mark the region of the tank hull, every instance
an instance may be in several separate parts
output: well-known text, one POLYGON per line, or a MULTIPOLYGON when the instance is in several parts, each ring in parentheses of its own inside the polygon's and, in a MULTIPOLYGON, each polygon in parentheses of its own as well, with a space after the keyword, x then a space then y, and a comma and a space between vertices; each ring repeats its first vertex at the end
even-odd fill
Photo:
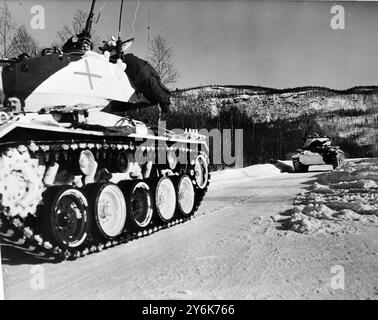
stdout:
MULTIPOLYGON (((178 136, 168 132, 164 135, 157 135, 137 126, 107 127, 86 125, 82 128, 66 128, 45 120, 38 122, 26 116, 1 124, 0 162, 0 236, 2 240, 38 258, 53 260, 72 259, 144 236, 192 218, 199 206, 208 188, 210 175, 208 171, 208 150, 204 140, 188 136, 178 136), (110 205, 121 208, 127 208, 124 214, 127 218, 124 224, 119 225, 117 234, 101 232, 100 209, 94 205, 102 197, 110 199, 110 205), (144 209, 133 210, 133 198, 143 196, 141 189, 145 193, 145 197, 149 202, 149 219, 142 227, 133 220, 133 211, 142 213, 144 209), (60 211, 56 208, 63 208, 68 199, 72 200, 71 206, 75 206, 77 214, 67 213, 64 222, 59 219, 60 211), (198 179, 197 163, 203 167, 199 171, 202 176, 198 179), (163 213, 167 204, 172 215, 163 213), (183 179, 187 182, 186 188, 182 188, 180 183, 183 179), (169 183, 161 183, 161 179, 168 179, 169 183), (102 195, 98 190, 110 190, 102 195), (158 189, 159 185, 172 187, 158 189), (159 203, 165 198, 166 203, 159 203), (193 193, 189 190, 193 185, 193 193), (117 194, 121 196, 114 200, 117 194)), ((112 221, 116 223, 121 219, 115 216, 112 221)))

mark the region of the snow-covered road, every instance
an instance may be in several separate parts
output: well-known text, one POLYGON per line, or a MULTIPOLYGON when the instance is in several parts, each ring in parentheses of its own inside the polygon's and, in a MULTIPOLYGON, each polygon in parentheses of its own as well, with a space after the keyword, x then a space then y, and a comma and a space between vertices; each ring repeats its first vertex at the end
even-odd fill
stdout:
POLYGON ((271 217, 292 207, 292 199, 329 166, 315 167, 315 171, 301 174, 280 173, 278 169, 270 165, 261 165, 248 168, 214 173, 209 190, 195 219, 137 240, 77 260, 56 264, 44 263, 20 254, 7 247, 2 250, 5 299, 205 299, 307 299, 331 299, 335 298, 362 299, 378 297, 378 239, 376 226, 366 227, 363 232, 307 235, 280 229, 280 225, 272 221, 271 217), (340 276, 340 269, 345 277, 344 289, 335 286, 335 276, 340 276), (36 276, 41 276, 43 289, 35 286, 36 276))

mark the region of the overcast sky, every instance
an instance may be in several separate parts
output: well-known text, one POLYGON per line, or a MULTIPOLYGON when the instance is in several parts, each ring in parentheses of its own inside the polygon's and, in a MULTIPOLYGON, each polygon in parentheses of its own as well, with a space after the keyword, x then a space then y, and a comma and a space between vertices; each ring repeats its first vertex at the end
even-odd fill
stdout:
MULTIPOLYGON (((175 63, 181 75, 180 79, 175 86, 179 88, 209 84, 239 84, 258 85, 279 88, 312 85, 326 86, 341 89, 357 85, 378 85, 378 2, 342 2, 314 1, 310 2, 286 1, 265 2, 259 1, 212 0, 196 1, 184 0, 150 1, 141 0, 134 27, 136 41, 130 51, 142 58, 146 58, 148 13, 150 7, 151 28, 150 32, 151 38, 159 34, 166 38, 171 44, 175 53, 175 63), (331 7, 336 4, 341 4, 345 10, 345 30, 332 30, 330 23, 332 16, 331 7)), ((11 11, 18 24, 24 24, 41 45, 47 46, 53 41, 57 31, 70 22, 76 9, 88 10, 92 1, 50 1, 8 1, 11 11), (34 4, 42 4, 45 9, 46 21, 46 30, 32 30, 30 22, 32 15, 30 11, 34 4)), ((109 35, 117 33, 120 0, 107 0, 98 23, 94 24, 97 34, 104 38, 109 35)), ((125 0, 122 34, 125 39, 132 35, 132 23, 138 0, 125 0)), ((105 0, 97 0, 96 13, 105 4, 105 0)))

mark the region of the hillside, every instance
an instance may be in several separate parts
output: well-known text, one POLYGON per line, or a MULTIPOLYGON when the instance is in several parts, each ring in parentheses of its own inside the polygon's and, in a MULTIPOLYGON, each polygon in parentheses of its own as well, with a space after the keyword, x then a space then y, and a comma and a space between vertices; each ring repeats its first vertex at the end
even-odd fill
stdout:
POLYGON ((363 113, 373 109, 374 113, 378 112, 378 87, 373 86, 367 87, 356 87, 345 90, 336 90, 319 87, 304 87, 284 89, 275 89, 262 87, 246 86, 213 86, 207 86, 178 90, 173 93, 174 98, 172 109, 176 111, 198 111, 200 103, 202 112, 215 117, 223 110, 229 108, 236 108, 250 118, 255 122, 267 122, 279 119, 292 119, 297 118, 305 113, 314 112, 332 112, 340 110, 350 110, 350 112, 363 113))
MULTIPOLYGON (((309 133, 321 131, 328 136, 334 139, 334 144, 340 145, 348 157, 369 157, 378 156, 378 86, 363 86, 355 87, 345 90, 337 90, 320 87, 304 87, 281 89, 240 85, 211 85, 192 88, 178 89, 172 92, 170 112, 162 116, 162 120, 166 120, 168 129, 182 128, 213 129, 243 129, 243 152, 244 166, 268 162, 272 159, 291 159, 291 153, 302 146, 304 137, 309 133)), ((131 111, 131 115, 151 124, 156 123, 158 118, 157 108, 146 108, 148 109, 131 111)), ((228 166, 224 163, 213 165, 213 169, 219 169, 228 166)), ((234 144, 234 136, 231 136, 232 144, 234 144)))

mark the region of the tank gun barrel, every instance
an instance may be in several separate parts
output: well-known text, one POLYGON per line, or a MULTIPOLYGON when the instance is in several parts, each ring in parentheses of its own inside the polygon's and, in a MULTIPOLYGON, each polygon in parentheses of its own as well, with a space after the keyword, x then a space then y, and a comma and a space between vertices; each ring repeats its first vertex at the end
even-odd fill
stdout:
POLYGON ((94 9, 96 1, 97 0, 92 0, 91 8, 90 9, 84 30, 84 32, 90 35, 91 33, 92 25, 94 17, 94 9))

